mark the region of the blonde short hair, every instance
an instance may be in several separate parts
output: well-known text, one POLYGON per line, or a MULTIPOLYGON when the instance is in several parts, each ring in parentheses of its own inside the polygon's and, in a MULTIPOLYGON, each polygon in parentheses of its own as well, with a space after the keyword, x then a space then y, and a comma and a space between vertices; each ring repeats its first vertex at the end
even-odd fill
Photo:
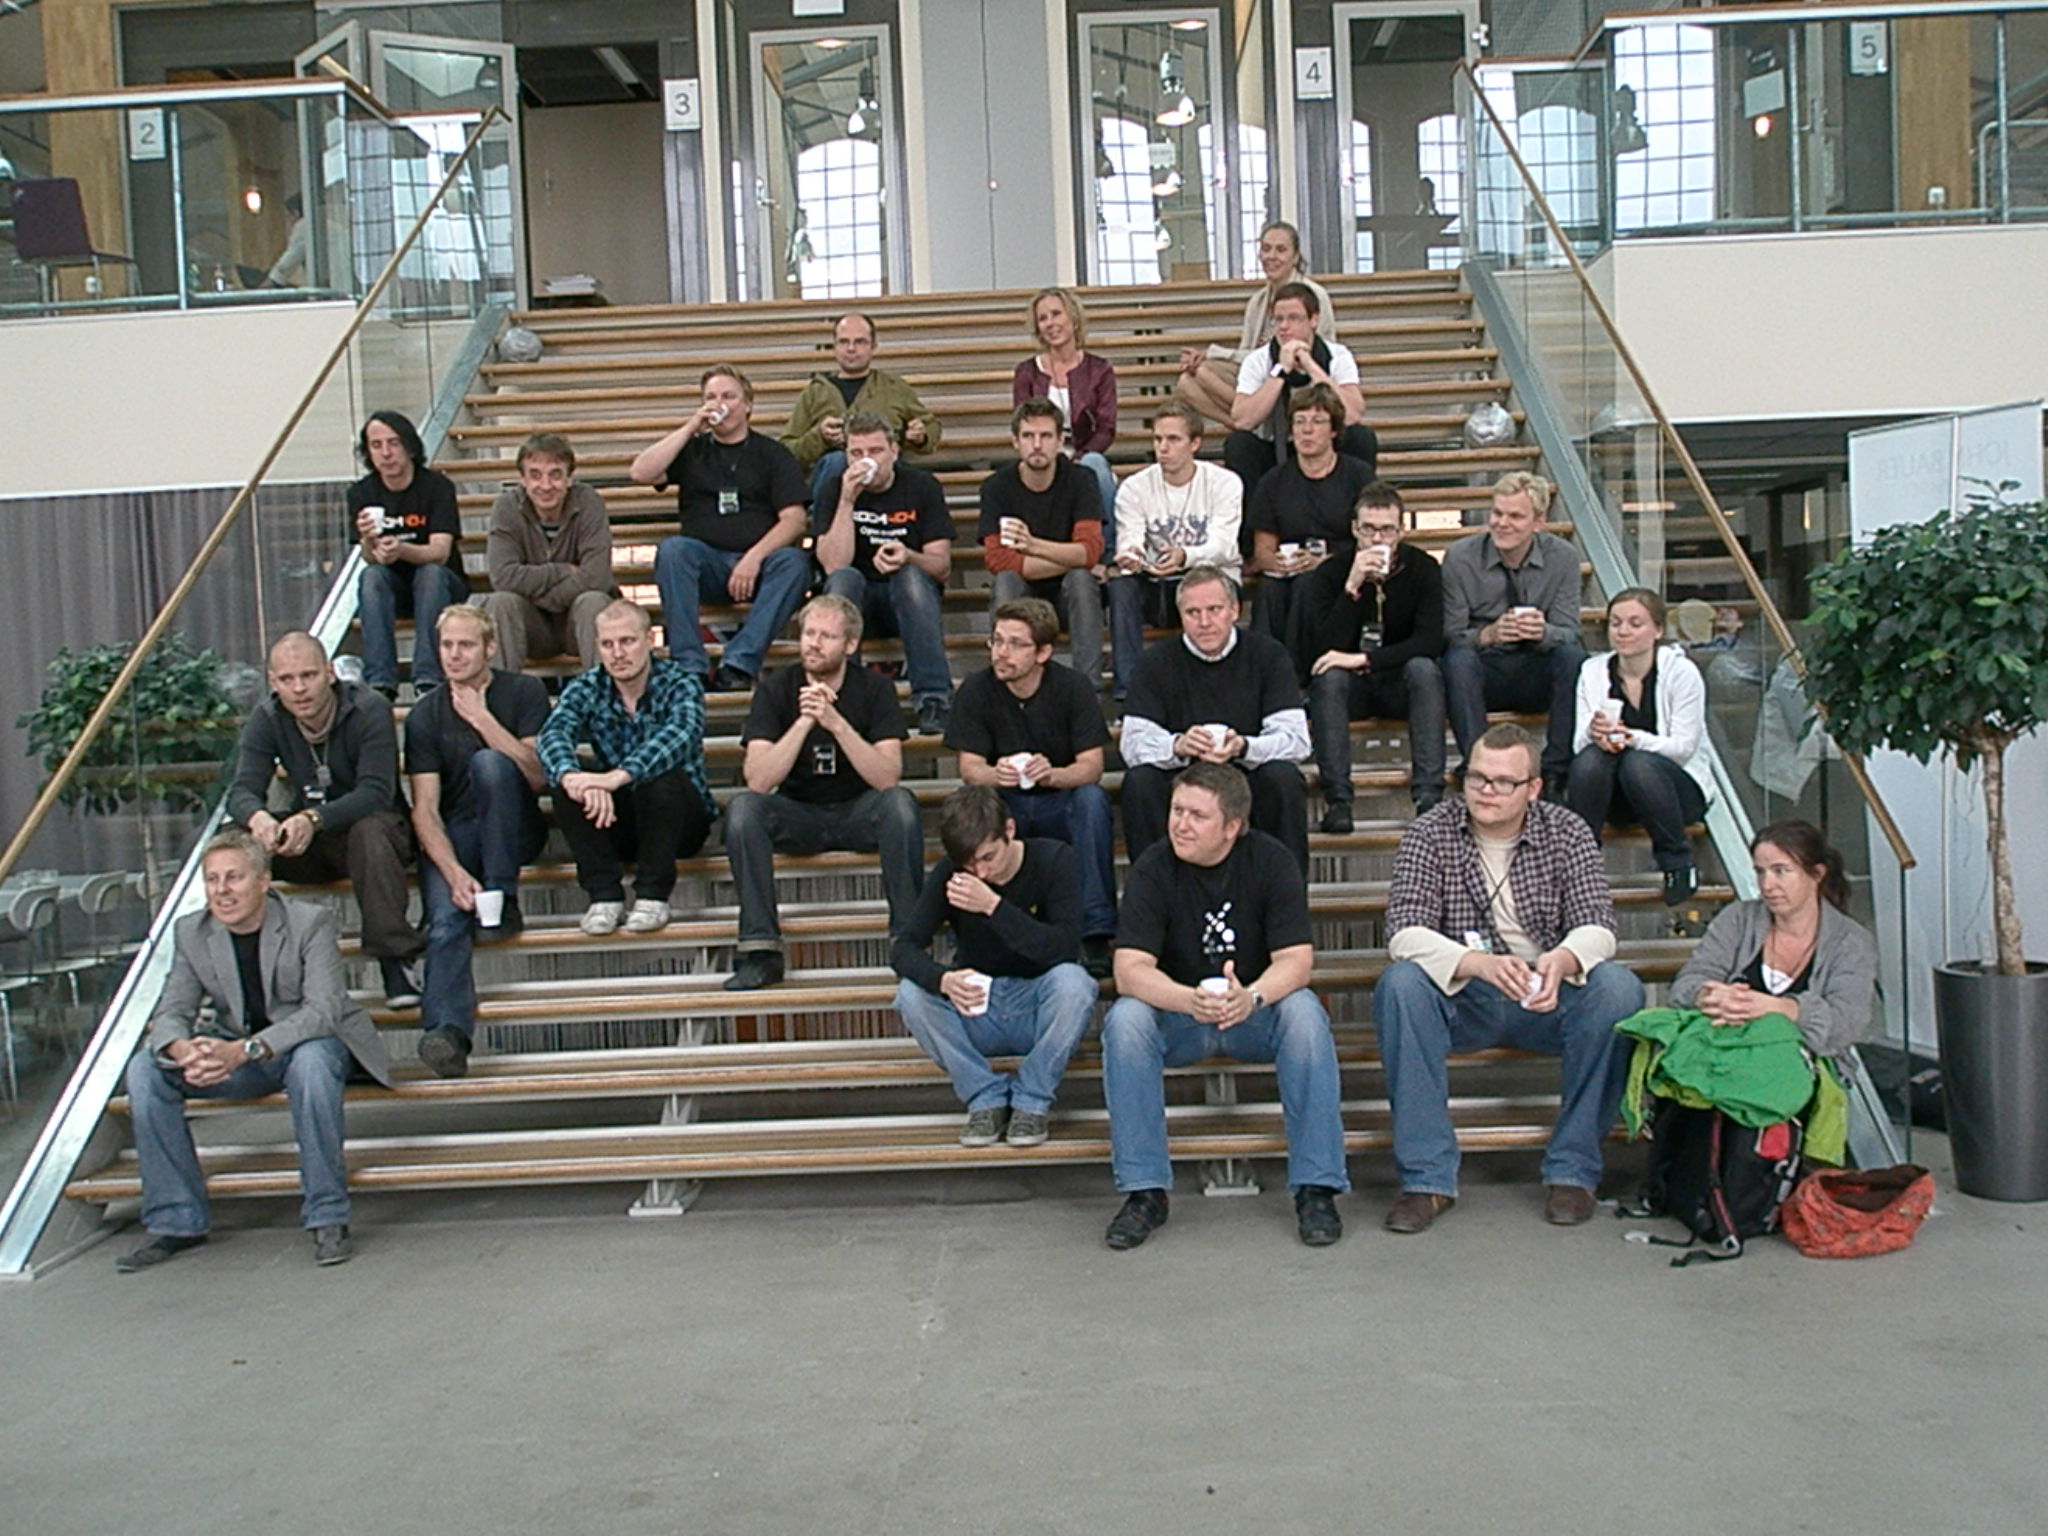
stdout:
POLYGON ((1546 516, 1554 496, 1554 486, 1546 477, 1526 471, 1512 471, 1500 477, 1492 489, 1492 494, 1495 498, 1519 494, 1527 494, 1538 517, 1546 516))

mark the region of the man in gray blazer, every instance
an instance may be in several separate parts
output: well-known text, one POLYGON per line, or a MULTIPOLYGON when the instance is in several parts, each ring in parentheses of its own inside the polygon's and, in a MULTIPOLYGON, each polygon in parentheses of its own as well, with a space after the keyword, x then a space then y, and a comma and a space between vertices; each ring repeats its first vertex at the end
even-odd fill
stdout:
POLYGON ((188 1098, 250 1099, 285 1091, 300 1155, 303 1225, 311 1231, 318 1265, 340 1264, 353 1256, 343 1144, 343 1093, 352 1058, 387 1087, 392 1079, 389 1058, 367 1013, 347 995, 333 916, 321 906, 272 894, 268 850, 249 832, 231 828, 210 840, 202 860, 207 906, 173 925, 174 959, 142 1050, 132 1059, 125 1077, 143 1185, 142 1219, 151 1239, 116 1262, 123 1274, 153 1267, 205 1242, 211 1220, 204 1177, 185 1115, 188 1098))

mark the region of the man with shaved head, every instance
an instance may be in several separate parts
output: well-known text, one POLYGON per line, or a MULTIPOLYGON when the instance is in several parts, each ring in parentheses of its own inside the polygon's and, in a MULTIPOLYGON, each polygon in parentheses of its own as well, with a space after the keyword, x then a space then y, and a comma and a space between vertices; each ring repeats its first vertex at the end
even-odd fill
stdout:
POLYGON ((363 952, 379 961, 387 1002, 395 1008, 418 1004, 420 992, 407 964, 424 949, 421 935, 408 919, 407 867, 413 855, 413 836, 399 785, 397 739, 391 704, 368 685, 337 680, 323 644, 305 631, 291 631, 274 642, 269 658, 270 695, 251 712, 239 741, 227 812, 268 850, 276 876, 287 881, 321 883, 348 877, 361 913, 363 952))

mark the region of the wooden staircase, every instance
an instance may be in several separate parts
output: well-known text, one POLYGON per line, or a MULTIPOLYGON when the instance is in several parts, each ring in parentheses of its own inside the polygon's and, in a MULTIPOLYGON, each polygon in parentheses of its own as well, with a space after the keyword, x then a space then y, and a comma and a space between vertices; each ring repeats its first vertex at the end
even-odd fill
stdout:
MULTIPOLYGON (((960 1111, 943 1079, 896 1024, 880 876, 873 856, 834 854, 778 861, 789 974, 784 985, 754 993, 726 993, 737 909, 719 849, 681 864, 674 924, 657 936, 588 938, 574 926, 583 904, 558 839, 521 885, 529 927, 514 943, 476 950, 478 1054, 466 1079, 442 1080, 403 1064, 395 1089, 351 1088, 351 1184, 366 1189, 557 1183, 647 1183, 639 1210, 679 1210, 682 1181, 752 1175, 1108 1161, 1108 1131, 1092 1044, 1075 1058, 1045 1146, 960 1148, 960 1111)), ((626 483, 629 459, 685 416, 704 367, 735 363, 757 384, 756 428, 774 436, 807 377, 831 365, 830 324, 844 306, 772 303, 697 309, 661 306, 520 314, 545 342, 540 362, 485 364, 439 467, 459 481, 472 583, 479 588, 487 511, 530 431, 564 431, 612 513, 621 584, 659 613, 650 573, 656 545, 675 531, 674 496, 626 483)), ((1466 449, 1460 437, 1466 411, 1513 394, 1455 273, 1391 273, 1329 279, 1341 337, 1358 355, 1383 475, 1401 486, 1423 525, 1412 540, 1439 553, 1488 502, 1491 482, 1506 469, 1540 467, 1534 448, 1466 449)), ((974 535, 978 483, 1008 457, 1009 371, 1029 347, 1023 292, 873 299, 881 366, 907 377, 945 423, 940 451, 914 460, 938 474, 956 516, 955 569, 944 607, 956 681, 984 663, 988 582, 974 535)), ((1359 830, 1311 839, 1316 982, 1338 1030, 1349 1150, 1367 1154, 1388 1146, 1387 1107, 1366 1004, 1384 963, 1386 884, 1407 814, 1407 743, 1402 722, 1362 722, 1353 733, 1359 830)), ((1110 457, 1125 472, 1150 460, 1149 415, 1171 395, 1180 349, 1234 334, 1245 291, 1234 284, 1089 291, 1089 346, 1118 367, 1121 427, 1110 457)), ((1285 1153, 1271 1069, 1217 1061, 1171 1074, 1169 1123, 1175 1159, 1241 1162, 1285 1153)), ((1556 1064, 1496 1051, 1458 1061, 1454 1117, 1468 1152, 1541 1147, 1556 1107, 1556 1064)), ((218 1196, 287 1194, 297 1189, 294 1152, 278 1101, 192 1105, 211 1191, 218 1196)), ((1623 833, 1607 841, 1628 963, 1650 983, 1673 976, 1692 946, 1673 934, 1642 836, 1623 833)), ((710 696, 706 755, 722 800, 736 781, 745 695, 710 696)), ((933 737, 910 738, 906 782, 928 808, 957 785, 951 756, 933 737)), ((76 1199, 115 1202, 140 1192, 131 1152, 71 1183, 76 1199)), ((372 1008, 402 1062, 409 1062, 417 1015, 372 1008)), ((1703 848, 1702 911, 1729 898, 1703 848)), ((332 886, 316 893, 354 930, 354 904, 332 886)), ((705 609, 706 625, 732 624, 738 610, 705 609)), ((349 963, 367 980, 375 971, 349 941, 349 963)), ((871 660, 900 655, 892 641, 867 646, 871 660)), ((530 669, 565 674, 568 660, 530 669)))

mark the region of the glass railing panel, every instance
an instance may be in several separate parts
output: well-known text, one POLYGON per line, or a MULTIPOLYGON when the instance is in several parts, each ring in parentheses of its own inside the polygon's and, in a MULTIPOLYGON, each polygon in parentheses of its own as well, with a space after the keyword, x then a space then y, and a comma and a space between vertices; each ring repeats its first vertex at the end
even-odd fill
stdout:
POLYGON ((1988 122, 1978 125, 1977 165, 1997 165, 2002 152, 2012 218, 2048 219, 2048 12, 2008 13, 2005 28, 2005 65, 2008 84, 2007 119, 2004 123, 1988 122))

